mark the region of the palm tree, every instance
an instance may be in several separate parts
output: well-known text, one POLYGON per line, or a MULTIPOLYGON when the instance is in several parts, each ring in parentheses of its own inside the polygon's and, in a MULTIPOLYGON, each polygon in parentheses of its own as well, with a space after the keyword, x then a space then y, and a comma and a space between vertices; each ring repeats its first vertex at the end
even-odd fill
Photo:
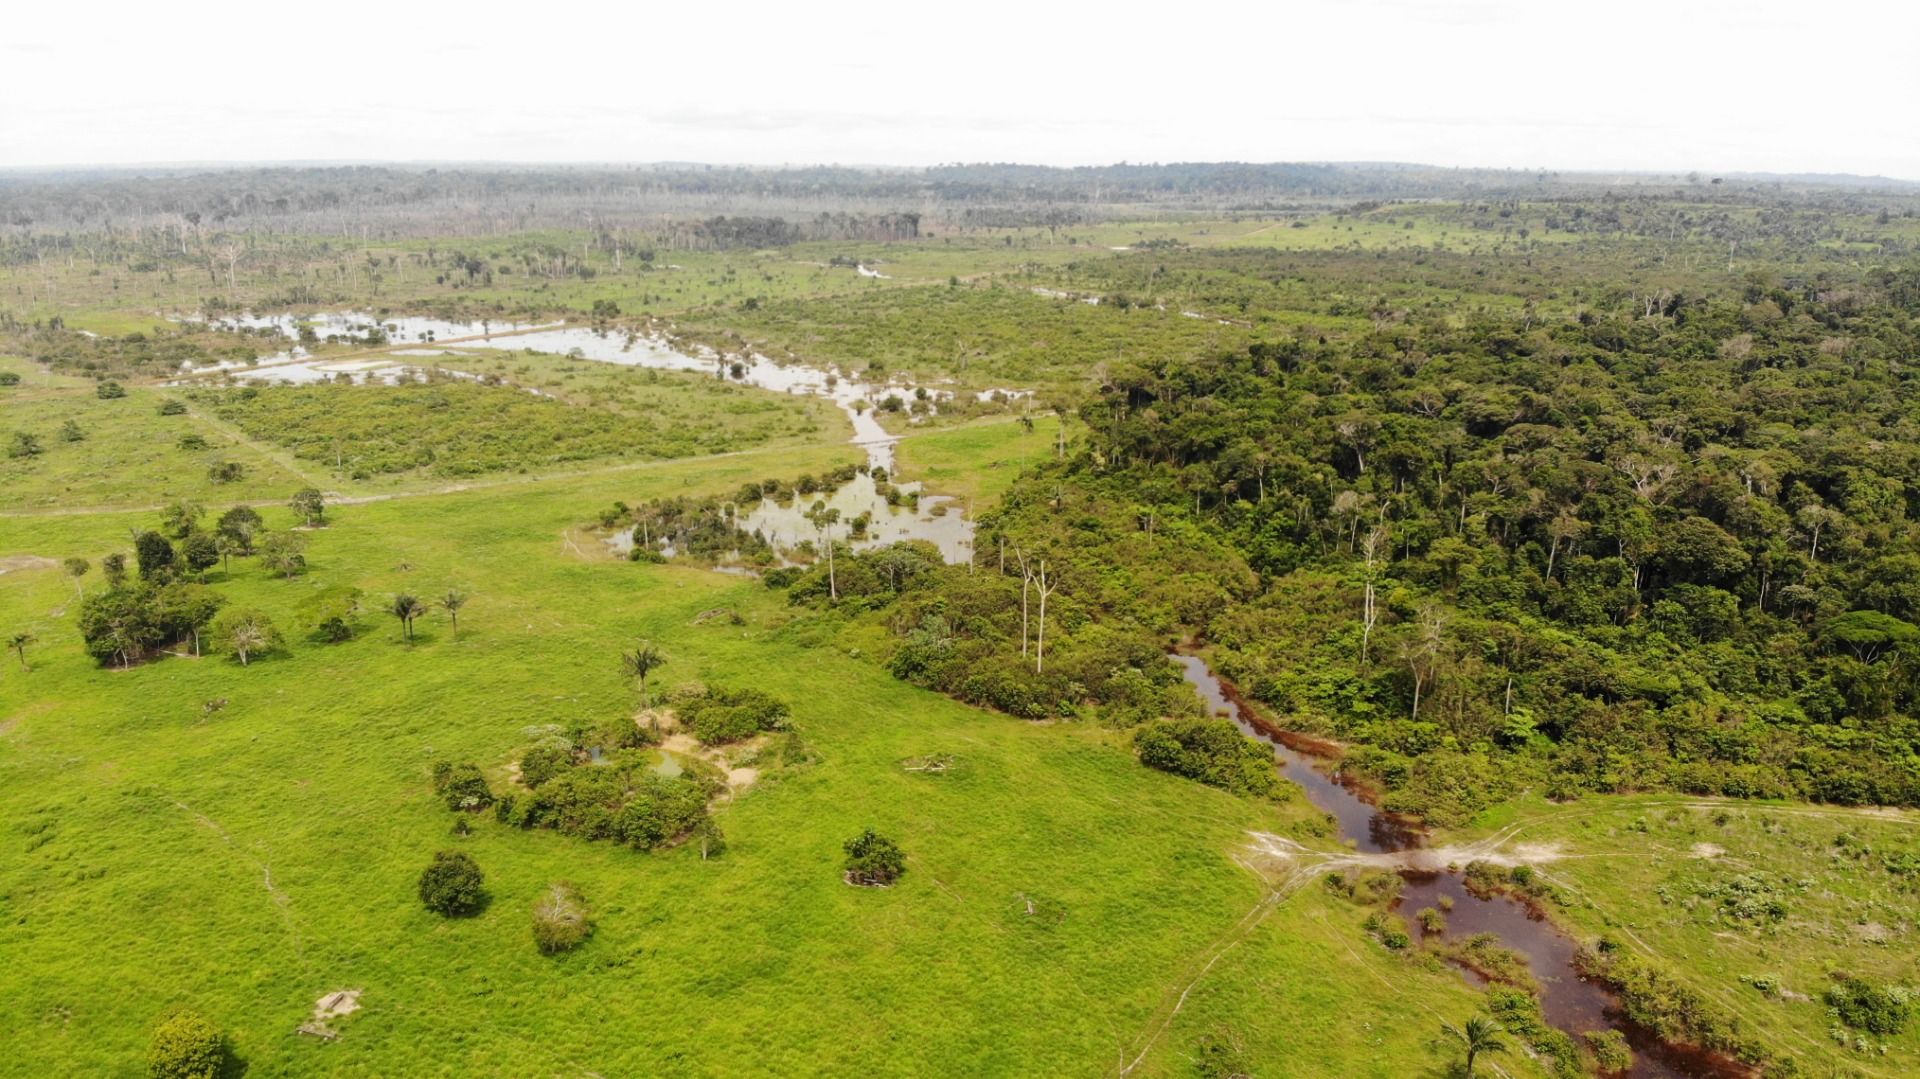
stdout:
POLYGON ((465 604, 468 598, 464 593, 450 588, 440 600, 440 604, 449 614, 452 624, 453 635, 457 638, 458 626, 458 612, 465 604))
POLYGON ((417 598, 409 594, 402 593, 395 596, 389 608, 389 612, 402 622, 406 641, 410 644, 413 643, 412 622, 426 610, 424 604, 417 598))
POLYGON ((823 538, 826 547, 829 566, 830 599, 837 601, 837 581, 835 576, 833 526, 839 522, 842 513, 836 508, 827 507, 824 501, 817 501, 804 515, 809 522, 813 523, 823 538))
POLYGON ((1463 1026, 1458 1028, 1447 1026, 1446 1030, 1464 1043, 1466 1048, 1466 1079, 1472 1079, 1476 1058, 1483 1053, 1498 1053, 1506 1051, 1508 1046, 1499 1036, 1505 1032, 1497 1023, 1483 1016, 1476 1016, 1467 1020, 1463 1026))
POLYGON ((643 709, 648 705, 646 682, 650 673, 668 661, 663 653, 649 641, 641 640, 635 649, 622 654, 621 663, 624 673, 636 679, 643 709))
POLYGON ((25 647, 38 641, 36 635, 29 631, 20 631, 15 633, 9 638, 7 646, 15 652, 24 671, 31 669, 25 658, 25 647))

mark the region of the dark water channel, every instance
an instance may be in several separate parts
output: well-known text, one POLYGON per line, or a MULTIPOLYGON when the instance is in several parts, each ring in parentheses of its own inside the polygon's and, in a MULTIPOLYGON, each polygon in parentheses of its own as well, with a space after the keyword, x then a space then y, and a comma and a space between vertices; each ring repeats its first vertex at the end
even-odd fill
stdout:
MULTIPOLYGON (((1603 984, 1581 977, 1574 965, 1578 945, 1527 904, 1502 894, 1483 899, 1470 893, 1459 873, 1402 870, 1404 886, 1395 908, 1408 918, 1412 934, 1422 935, 1413 913, 1429 906, 1445 911, 1446 926, 1435 936, 1462 940, 1482 933, 1495 935, 1503 947, 1523 957, 1539 988, 1542 1013, 1549 1023, 1577 1039, 1587 1032, 1615 1028, 1625 1036, 1635 1055, 1632 1067, 1616 1075, 1629 1079, 1746 1079, 1752 1071, 1719 1055, 1669 1043, 1624 1016, 1618 998, 1603 984)), ((1216 676, 1200 657, 1172 654, 1212 714, 1229 719, 1247 735, 1271 745, 1285 776, 1302 787, 1309 801, 1334 819, 1340 837, 1362 853, 1395 853, 1425 846, 1426 835, 1416 826, 1378 810, 1358 790, 1314 766, 1314 740, 1273 727, 1256 715, 1233 686, 1216 676)), ((1462 970, 1475 983, 1486 982, 1478 972, 1462 970)))

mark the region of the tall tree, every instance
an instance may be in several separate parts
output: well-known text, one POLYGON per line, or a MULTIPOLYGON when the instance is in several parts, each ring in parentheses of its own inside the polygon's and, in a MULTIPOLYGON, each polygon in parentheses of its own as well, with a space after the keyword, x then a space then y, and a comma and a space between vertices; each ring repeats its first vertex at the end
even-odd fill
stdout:
POLYGON ((817 501, 806 513, 805 518, 814 525, 822 537, 826 550, 829 566, 830 599, 837 600, 837 579, 835 573, 835 545, 832 529, 840 520, 841 514, 838 509, 826 506, 825 501, 817 501))

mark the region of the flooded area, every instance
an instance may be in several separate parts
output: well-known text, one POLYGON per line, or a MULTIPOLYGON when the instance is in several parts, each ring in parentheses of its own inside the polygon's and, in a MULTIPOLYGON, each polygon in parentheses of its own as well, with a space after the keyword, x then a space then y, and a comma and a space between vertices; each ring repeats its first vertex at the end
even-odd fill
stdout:
MULTIPOLYGON (((823 501, 827 507, 839 510, 844 523, 865 514, 871 519, 864 535, 850 535, 843 525, 835 535, 853 550, 866 550, 908 540, 920 540, 935 544, 949 564, 959 564, 971 559, 973 548, 973 526, 953 498, 921 493, 916 505, 889 505, 870 475, 860 474, 828 496, 800 496, 784 504, 767 499, 738 517, 739 528, 759 534, 778 549, 791 550, 805 540, 817 539, 816 529, 805 517, 815 501, 823 501)), ((920 492, 919 483, 903 483, 895 486, 902 492, 920 492)))
MULTIPOLYGON (((889 397, 924 403, 929 410, 954 397, 952 390, 920 388, 900 381, 876 382, 809 365, 777 362, 757 354, 727 356, 703 347, 681 347, 659 336, 575 326, 491 321, 460 322, 418 317, 379 317, 349 311, 304 315, 247 316, 209 321, 213 326, 277 331, 291 340, 378 341, 409 346, 351 359, 312 359, 299 347, 246 364, 226 363, 190 372, 198 376, 213 373, 253 383, 311 384, 329 381, 388 385, 435 376, 474 378, 458 368, 459 357, 482 351, 530 351, 625 366, 703 373, 772 392, 825 397, 845 413, 852 428, 851 443, 863 449, 871 467, 892 470, 897 437, 880 424, 877 407, 889 397), (399 360, 434 357, 431 367, 399 360), (421 347, 456 340, 457 348, 421 347)), ((951 564, 972 556, 973 525, 956 499, 925 493, 917 483, 894 483, 903 498, 891 505, 870 476, 862 474, 823 499, 847 521, 864 516, 871 523, 863 533, 853 535, 843 523, 836 537, 856 550, 912 539, 934 543, 951 564)), ((740 526, 787 551, 818 535, 805 516, 815 498, 805 497, 784 504, 768 500, 741 512, 740 526)), ((1032 397, 1030 391, 999 387, 975 392, 976 401, 1008 402, 1032 397)), ((623 533, 608 540, 617 551, 630 551, 633 539, 623 533)))
MULTIPOLYGON (((1458 872, 1402 870, 1403 888, 1395 907, 1420 932, 1411 914, 1427 907, 1445 911, 1445 928, 1433 936, 1462 939, 1492 933, 1503 947, 1521 955, 1538 987, 1542 1013, 1549 1023, 1577 1039, 1588 1031, 1619 1029, 1635 1052, 1633 1066, 1617 1075, 1626 1079, 1743 1079, 1752 1073, 1733 1061, 1689 1047, 1671 1044, 1625 1017, 1617 997, 1604 984, 1581 977, 1574 963, 1579 946, 1530 905, 1506 895, 1474 896, 1458 872)), ((1301 786, 1309 801, 1335 820, 1341 839, 1370 854, 1410 851, 1425 846, 1425 834, 1406 822, 1395 820, 1366 801, 1360 792, 1314 767, 1300 737, 1267 725, 1240 697, 1234 686, 1215 675, 1201 658, 1174 652, 1171 657, 1214 715, 1230 719, 1245 735, 1272 745, 1284 776, 1301 786)), ((1486 979, 1473 971, 1462 972, 1483 985, 1486 979)))

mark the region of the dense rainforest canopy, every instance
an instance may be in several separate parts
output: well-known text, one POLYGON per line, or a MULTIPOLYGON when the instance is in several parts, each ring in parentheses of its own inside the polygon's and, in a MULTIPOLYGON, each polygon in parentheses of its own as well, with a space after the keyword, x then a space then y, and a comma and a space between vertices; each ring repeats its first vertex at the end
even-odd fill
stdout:
MULTIPOLYGON (((1012 711, 1044 715, 1088 697, 1120 703, 1140 697, 1123 671, 1152 669, 1158 648, 1189 633, 1212 645, 1221 668, 1291 725, 1358 743, 1346 766, 1385 787, 1389 804, 1450 822, 1527 784, 1556 794, 1647 789, 1920 805, 1920 496, 1911 358, 1920 354, 1916 271, 1907 268, 1835 288, 1755 274, 1735 296, 1666 296, 1652 309, 1584 310, 1559 320, 1496 316, 1386 320, 1353 335, 1285 334, 1200 359, 1119 364, 1080 411, 1089 432, 1084 450, 1027 475, 986 522, 979 558, 1008 577, 931 573, 907 578, 938 588, 899 600, 897 672, 1012 711), (1020 580, 1004 551, 1048 562, 1059 583, 1060 663, 1036 672, 1014 652, 1020 580)), ((866 578, 843 567, 842 594, 866 578)))

